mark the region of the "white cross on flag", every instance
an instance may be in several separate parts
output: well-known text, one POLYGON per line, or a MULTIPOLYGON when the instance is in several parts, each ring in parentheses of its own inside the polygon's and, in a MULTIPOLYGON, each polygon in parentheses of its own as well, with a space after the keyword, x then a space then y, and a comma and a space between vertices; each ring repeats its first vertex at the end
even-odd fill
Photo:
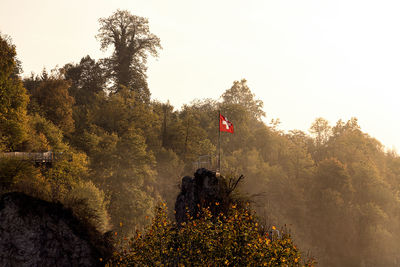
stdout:
POLYGON ((234 128, 232 123, 228 121, 228 119, 224 117, 224 116, 220 114, 220 120, 219 127, 220 131, 226 131, 224 132, 234 133, 234 128))

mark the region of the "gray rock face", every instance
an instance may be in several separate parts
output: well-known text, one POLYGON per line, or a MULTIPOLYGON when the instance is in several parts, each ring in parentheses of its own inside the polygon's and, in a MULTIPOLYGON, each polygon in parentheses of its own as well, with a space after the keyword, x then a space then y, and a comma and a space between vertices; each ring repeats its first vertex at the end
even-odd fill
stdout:
POLYGON ((102 265, 100 258, 104 257, 102 252, 97 249, 91 242, 87 229, 73 216, 71 211, 64 209, 61 204, 56 204, 33 198, 23 194, 14 192, 5 194, 0 198, 0 266, 97 266, 102 265))
POLYGON ((175 217, 178 225, 188 220, 188 216, 195 218, 201 215, 201 209, 208 207, 214 215, 224 212, 228 207, 229 202, 228 193, 225 185, 222 180, 216 177, 216 173, 203 168, 200 168, 194 174, 194 178, 188 176, 182 177, 181 187, 181 191, 177 198, 175 205, 175 217))

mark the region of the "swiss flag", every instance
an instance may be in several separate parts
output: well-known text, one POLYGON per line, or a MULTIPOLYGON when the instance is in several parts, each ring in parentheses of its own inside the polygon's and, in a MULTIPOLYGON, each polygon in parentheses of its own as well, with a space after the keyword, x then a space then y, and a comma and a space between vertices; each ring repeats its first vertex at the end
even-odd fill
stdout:
POLYGON ((228 119, 224 117, 224 116, 220 114, 219 130, 222 131, 228 132, 233 134, 234 132, 234 128, 232 123, 228 121, 228 119))

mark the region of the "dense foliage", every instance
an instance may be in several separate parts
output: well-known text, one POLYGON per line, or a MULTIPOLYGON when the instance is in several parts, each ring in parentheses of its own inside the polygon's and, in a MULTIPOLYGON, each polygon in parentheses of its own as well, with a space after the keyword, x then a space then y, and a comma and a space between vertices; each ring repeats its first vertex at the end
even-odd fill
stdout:
MULTIPOLYGON (((79 63, 70 63, 59 69, 21 80, 15 48, 7 38, 0 37, 0 152, 17 151, 55 151, 63 155, 51 169, 35 167, 17 160, 4 159, 0 161, 0 183, 3 191, 18 190, 53 201, 60 201, 76 209, 76 214, 85 218, 84 207, 94 211, 99 219, 90 219, 103 231, 110 230, 132 234, 148 225, 147 217, 154 217, 155 204, 162 200, 173 206, 181 176, 193 172, 193 163, 199 156, 207 154, 215 156, 218 137, 218 109, 235 125, 235 134, 222 133, 222 173, 246 174, 241 191, 253 196, 254 207, 266 225, 288 225, 299 247, 312 253, 323 266, 398 266, 400 262, 399 250, 400 228, 400 158, 395 151, 386 151, 380 142, 362 131, 355 118, 332 125, 322 118, 317 118, 310 128, 310 133, 295 130, 287 132, 279 131, 279 119, 267 124, 263 121, 265 114, 262 101, 256 98, 244 80, 236 81, 224 93, 220 101, 210 99, 198 100, 177 109, 170 104, 151 100, 146 80, 146 59, 149 54, 155 56, 161 47, 159 39, 150 32, 147 20, 130 14, 126 11, 118 11, 111 16, 100 20, 99 39, 103 48, 110 46, 114 48, 113 56, 97 61, 86 55, 79 63), (77 199, 86 199, 86 206, 78 205, 77 199), (123 35, 125 39, 120 47, 117 41, 123 35), (130 31, 140 29, 139 36, 130 31), (135 46, 143 42, 142 50, 135 46), (130 66, 123 71, 121 66, 130 66)), ((200 236, 204 227, 211 226, 209 219, 195 222, 202 227, 190 227, 172 230, 172 223, 167 220, 164 228, 147 232, 135 237, 134 246, 143 246, 143 255, 129 254, 126 262, 145 261, 151 250, 152 234, 161 234, 170 239, 170 230, 177 238, 186 231, 193 231, 193 243, 198 239, 211 240, 215 238, 216 243, 192 244, 203 253, 199 260, 209 262, 208 251, 216 248, 228 251, 234 248, 212 235, 223 234, 222 224, 214 224, 209 236, 200 236)), ((187 251, 187 259, 182 257, 182 263, 190 260, 189 240, 180 240, 179 246, 187 251)), ((271 244, 255 239, 250 243, 270 250, 271 244)), ((264 255, 266 260, 272 260, 271 255, 264 255)), ((297 250, 293 250, 293 261, 296 257, 297 250)), ((155 222, 162 222, 158 214, 155 222)), ((234 258, 226 258, 229 265, 234 258)), ((157 256, 163 262, 162 253, 157 256)))
POLYGON ((301 256, 288 233, 280 233, 273 228, 274 232, 268 233, 263 231, 249 208, 241 209, 232 204, 228 215, 213 216, 209 209, 203 209, 201 218, 195 218, 179 226, 169 220, 166 207, 164 203, 157 211, 155 216, 145 233, 138 231, 132 239, 125 243, 120 253, 116 253, 109 263, 110 266, 120 265, 127 266, 248 266, 311 266, 314 261, 310 260, 302 264, 301 256))

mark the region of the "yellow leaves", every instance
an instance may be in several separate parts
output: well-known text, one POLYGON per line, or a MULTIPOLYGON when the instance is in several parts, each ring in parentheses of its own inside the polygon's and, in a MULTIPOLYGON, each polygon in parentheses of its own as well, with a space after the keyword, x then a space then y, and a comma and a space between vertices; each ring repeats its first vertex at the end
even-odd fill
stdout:
POLYGON ((120 227, 124 226, 123 225, 122 221, 121 223, 120 221, 120 227))
MULTIPOLYGON (((184 266, 215 266, 230 265, 257 266, 277 266, 281 265, 294 266, 300 260, 300 255, 294 247, 290 237, 282 233, 281 238, 272 240, 258 232, 258 223, 252 218, 252 212, 234 209, 228 214, 222 214, 215 217, 205 208, 201 216, 197 219, 184 222, 178 227, 174 225, 162 211, 158 211, 148 231, 140 239, 140 232, 136 232, 136 237, 122 257, 122 265, 137 266, 167 265, 184 266)), ((118 263, 121 253, 114 257, 118 263)))

